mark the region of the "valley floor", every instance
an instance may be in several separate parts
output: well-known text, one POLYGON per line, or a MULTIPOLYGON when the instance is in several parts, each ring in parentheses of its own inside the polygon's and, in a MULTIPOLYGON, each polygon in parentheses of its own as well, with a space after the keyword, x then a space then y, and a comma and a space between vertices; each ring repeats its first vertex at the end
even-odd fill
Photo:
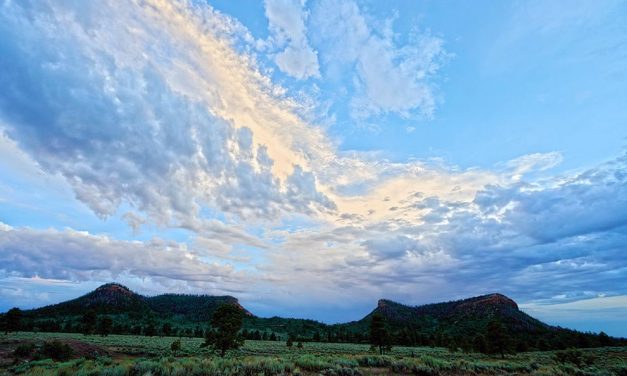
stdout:
POLYGON ((303 348, 287 348, 284 342, 256 341, 247 341, 241 349, 230 352, 224 360, 199 347, 203 340, 196 338, 181 338, 181 350, 174 353, 169 348, 178 337, 155 337, 112 335, 105 337, 78 334, 21 332, 0 335, 0 375, 22 374, 27 375, 102 375, 130 376, 159 375, 266 375, 374 375, 393 374, 418 375, 627 375, 627 347, 612 347, 556 352, 530 352, 507 356, 504 360, 474 353, 450 352, 446 349, 422 347, 395 347, 383 357, 372 352, 368 345, 328 343, 305 343, 303 348), (48 357, 54 347, 44 349, 44 344, 58 339, 57 345, 66 343, 72 352, 64 355, 69 359, 54 361, 48 357))

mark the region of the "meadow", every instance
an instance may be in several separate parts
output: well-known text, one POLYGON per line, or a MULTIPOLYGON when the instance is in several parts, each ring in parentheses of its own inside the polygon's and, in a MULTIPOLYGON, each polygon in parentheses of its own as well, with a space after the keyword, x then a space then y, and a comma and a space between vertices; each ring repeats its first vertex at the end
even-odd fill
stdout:
POLYGON ((100 336, 76 334, 19 332, 0 336, 1 375, 19 374, 30 375, 94 375, 136 376, 231 375, 373 375, 392 374, 417 375, 627 375, 627 347, 609 347, 592 349, 521 353, 501 359, 474 353, 452 352, 442 348, 418 347, 395 347, 384 355, 378 355, 366 344, 304 343, 303 348, 287 348, 285 342, 259 341, 247 341, 241 349, 229 352, 225 358, 220 358, 207 349, 199 348, 203 340, 196 338, 181 338, 181 350, 173 352, 170 347, 177 337, 154 337, 119 335, 100 336), (55 360, 39 356, 29 356, 15 357, 14 352, 20 346, 30 345, 34 354, 46 344, 55 340, 72 347, 72 355, 66 360, 55 360))

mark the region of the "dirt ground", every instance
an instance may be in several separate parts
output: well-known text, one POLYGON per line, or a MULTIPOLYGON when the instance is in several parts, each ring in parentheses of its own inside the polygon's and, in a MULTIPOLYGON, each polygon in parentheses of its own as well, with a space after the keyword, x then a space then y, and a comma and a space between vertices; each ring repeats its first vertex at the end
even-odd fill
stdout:
MULTIPOLYGON (((58 341, 69 345, 72 350, 72 358, 94 358, 102 356, 116 357, 119 355, 103 347, 72 339, 62 339, 58 341)), ((15 359, 13 352, 19 345, 33 343, 37 346, 41 346, 44 341, 28 340, 4 339, 0 338, 0 367, 8 366, 14 363, 15 359)), ((36 349, 31 356, 22 360, 32 360, 36 352, 36 349)))

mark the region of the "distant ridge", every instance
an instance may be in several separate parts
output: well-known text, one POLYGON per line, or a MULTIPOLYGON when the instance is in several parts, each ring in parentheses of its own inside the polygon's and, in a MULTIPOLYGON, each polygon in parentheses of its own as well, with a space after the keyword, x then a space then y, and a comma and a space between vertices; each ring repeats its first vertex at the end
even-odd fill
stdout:
POLYGON ((521 311, 514 300, 500 293, 484 295, 453 301, 415 306, 409 306, 386 299, 380 299, 373 311, 358 321, 329 325, 312 320, 275 317, 269 318, 257 317, 241 305, 234 296, 219 296, 175 294, 171 293, 148 297, 141 295, 118 283, 108 283, 78 298, 24 312, 24 330, 81 332, 82 316, 89 310, 93 310, 99 315, 109 315, 114 320, 113 332, 121 334, 169 335, 202 336, 209 323, 214 311, 222 304, 236 305, 244 314, 244 334, 250 339, 284 339, 291 335, 308 340, 338 342, 367 342, 370 323, 373 315, 378 314, 383 316, 395 344, 405 345, 454 346, 468 347, 475 336, 485 334, 490 321, 498 321, 512 338, 518 350, 535 349, 544 350, 569 347, 588 347, 612 344, 627 344, 627 341, 550 326, 521 311))
POLYGON ((485 330, 490 321, 497 320, 503 324, 511 333, 531 335, 553 329, 549 326, 519 310, 517 303, 507 296, 497 293, 474 297, 454 301, 416 306, 408 306, 386 299, 380 299, 375 309, 368 315, 359 321, 347 324, 348 328, 355 328, 362 331, 369 323, 372 315, 379 314, 383 316, 391 327, 399 329, 408 328, 424 333, 455 336, 473 336, 477 333, 485 330))
POLYGON ((144 314, 167 317, 172 315, 176 315, 191 321, 209 320, 215 309, 222 304, 232 304, 238 306, 248 317, 253 315, 240 305, 237 299, 231 296, 190 295, 180 294, 165 294, 149 297, 138 294, 132 291, 127 287, 118 283, 107 283, 97 288, 93 291, 75 299, 29 311, 27 312, 35 316, 44 315, 72 315, 81 314, 86 310, 93 309, 99 314, 119 314, 123 313, 144 314))

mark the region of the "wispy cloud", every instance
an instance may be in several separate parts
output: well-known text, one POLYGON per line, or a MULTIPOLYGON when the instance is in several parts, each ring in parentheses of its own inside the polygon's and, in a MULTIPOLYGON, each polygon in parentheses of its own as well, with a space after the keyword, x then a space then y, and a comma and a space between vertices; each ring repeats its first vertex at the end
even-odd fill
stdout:
POLYGON ((275 54, 274 58, 276 63, 281 70, 289 75, 298 79, 303 79, 320 76, 317 53, 309 44, 307 38, 305 25, 308 14, 304 9, 304 0, 265 0, 265 12, 269 22, 269 28, 272 35, 271 43, 283 49, 283 50, 275 54))
POLYGON ((360 120, 374 116, 395 113, 405 117, 416 115, 428 117, 432 116, 436 105, 436 89, 431 80, 447 57, 443 44, 443 40, 426 32, 415 31, 406 44, 397 42, 393 27, 393 20, 388 20, 382 27, 376 28, 356 3, 350 0, 338 1, 322 1, 315 8, 313 15, 313 24, 319 34, 318 38, 329 46, 322 51, 324 63, 332 65, 347 65, 349 74, 353 74, 353 84, 357 94, 351 102, 353 116, 360 120))

